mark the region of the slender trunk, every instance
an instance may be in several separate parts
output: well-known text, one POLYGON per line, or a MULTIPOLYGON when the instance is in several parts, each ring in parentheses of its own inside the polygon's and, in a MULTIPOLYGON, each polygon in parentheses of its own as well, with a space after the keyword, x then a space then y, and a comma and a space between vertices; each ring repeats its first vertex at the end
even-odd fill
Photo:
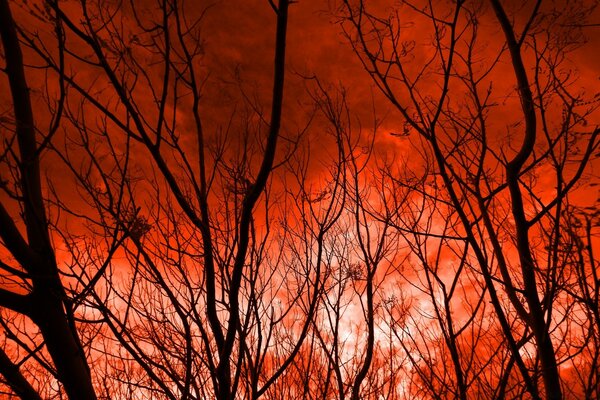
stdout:
POLYGON ((527 322, 534 335, 542 368, 542 375, 545 387, 546 398, 554 400, 562 399, 561 381, 553 345, 549 333, 549 329, 544 317, 544 310, 539 298, 535 272, 535 265, 531 252, 528 233, 529 225, 525 215, 522 195, 519 184, 519 178, 522 167, 532 154, 536 139, 536 116, 534 103, 527 75, 521 54, 521 47, 516 38, 513 27, 508 18, 499 0, 491 0, 495 13, 504 33, 511 57, 513 68, 518 85, 518 90, 525 122, 525 134, 520 150, 506 166, 507 181, 512 203, 512 212, 515 224, 516 236, 516 244, 519 257, 524 285, 524 292, 529 310, 529 318, 527 322))
POLYGON ((366 286, 367 296, 367 313, 366 320, 368 327, 368 333, 365 354, 365 358, 361 367, 353 383, 351 400, 357 400, 361 399, 360 392, 360 386, 367 375, 372 361, 374 346, 375 335, 374 328, 375 323, 374 320, 374 302, 373 304, 374 296, 373 289, 374 267, 368 265, 367 288, 366 286))
POLYGON ((219 362, 216 373, 219 384, 218 395, 219 400, 232 400, 236 397, 231 388, 231 358, 239 325, 239 293, 244 272, 250 237, 249 231, 254 207, 265 188, 274 163, 281 122, 285 71, 285 56, 289 0, 280 0, 276 11, 277 15, 272 102, 270 125, 262 163, 255 182, 249 187, 242 204, 239 226, 239 237, 237 253, 234 262, 229 293, 229 317, 227 325, 227 332, 224 343, 219 350, 219 362))

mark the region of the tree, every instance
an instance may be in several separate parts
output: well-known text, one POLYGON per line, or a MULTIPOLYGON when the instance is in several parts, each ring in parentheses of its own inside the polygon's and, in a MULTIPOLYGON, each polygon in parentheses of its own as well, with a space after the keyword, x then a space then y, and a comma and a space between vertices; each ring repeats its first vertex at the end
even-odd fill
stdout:
MULTIPOLYGON (((174 382, 180 398, 188 398, 193 390, 201 393, 203 389, 191 386, 195 362, 207 361, 216 397, 232 398, 238 384, 239 372, 232 378, 232 369, 243 362, 243 352, 233 353, 239 338, 242 342, 249 321, 241 321, 240 296, 246 270, 255 206, 265 187, 274 164, 282 111, 288 1, 271 4, 277 16, 273 94, 268 133, 257 171, 247 171, 246 181, 239 190, 232 215, 225 215, 234 221, 228 257, 232 267, 230 271, 218 270, 215 259, 220 256, 213 229, 219 229, 210 218, 209 192, 213 177, 208 174, 204 136, 199 108, 201 76, 197 74, 196 58, 200 55, 197 20, 189 22, 180 5, 166 1, 160 4, 156 26, 148 28, 139 18, 138 35, 127 42, 110 19, 114 14, 129 11, 137 18, 141 10, 104 7, 101 2, 94 5, 83 3, 75 10, 54 2, 46 2, 37 16, 54 26, 59 45, 57 51, 34 34, 21 30, 22 38, 60 83, 61 92, 52 126, 40 145, 36 142, 33 115, 17 31, 7 2, 3 2, 3 44, 15 112, 15 134, 20 150, 18 182, 21 190, 13 196, 23 208, 27 235, 27 243, 4 207, 2 241, 21 267, 3 265, 4 269, 22 279, 29 292, 25 295, 4 292, 3 306, 30 317, 42 334, 43 344, 52 357, 53 369, 69 397, 75 399, 96 398, 85 353, 78 337, 76 318, 89 322, 85 311, 74 312, 77 306, 100 312, 104 326, 148 375, 149 380, 160 387, 168 397, 176 396, 166 383, 174 382), (95 224, 113 239, 112 244, 101 249, 109 255, 93 260, 91 251, 73 254, 73 276, 77 290, 73 294, 65 291, 53 251, 40 179, 39 155, 48 148, 57 149, 57 141, 50 143, 64 115, 80 133, 81 142, 68 143, 60 155, 97 211, 95 224), (136 202, 129 163, 132 139, 147 150, 170 191, 169 199, 175 202, 185 221, 197 230, 202 248, 197 254, 203 262, 204 301, 205 313, 196 309, 198 295, 172 286, 171 276, 164 276, 162 263, 156 263, 156 248, 141 243, 149 227, 136 202), (117 302, 147 318, 155 311, 137 307, 133 297, 119 299, 119 293, 113 287, 104 292, 95 289, 99 282, 112 281, 113 277, 108 272, 118 247, 133 262, 135 275, 145 273, 170 301, 168 312, 175 312, 182 326, 158 330, 164 336, 146 339, 137 335, 133 327, 108 305, 106 296, 117 295, 117 302), (168 106, 177 107, 181 101, 178 88, 184 88, 194 100, 186 105, 194 116, 199 168, 191 167, 182 148, 177 146, 178 133, 166 118, 169 114, 168 106), (76 73, 65 69, 65 63, 86 65, 100 72, 115 94, 119 106, 112 108, 109 97, 93 95, 93 82, 79 81, 76 73), (146 79, 147 89, 158 95, 156 125, 152 126, 140 110, 135 80, 146 79), (160 86, 153 87, 155 75, 145 72, 136 56, 151 56, 158 55, 165 72, 160 86), (155 342, 164 357, 183 364, 182 383, 179 382, 180 367, 159 366, 143 347, 155 342), (191 174, 190 186, 182 186, 169 163, 170 148, 179 149, 179 161, 186 164, 180 172, 191 174), (162 342, 173 333, 185 338, 184 360, 177 360, 179 354, 168 354, 169 346, 162 342), (85 121, 88 104, 97 109, 105 129, 97 131, 85 121), (112 166, 99 154, 95 138, 101 136, 108 141, 112 166), (197 334, 203 338, 207 359, 196 360, 192 343, 197 334), (127 148, 121 151, 107 132, 119 128, 127 148), (80 50, 69 47, 74 42, 86 45, 80 50), (94 274, 89 273, 95 261, 100 262, 94 274), (78 144, 81 154, 67 151, 78 144), (219 298, 218 290, 226 290, 226 298, 219 298), (95 179, 94 172, 100 173, 101 187, 95 179), (81 161, 74 159, 82 154, 89 157, 81 161), (72 14, 80 12, 81 24, 72 14), (152 371, 156 367, 168 377, 152 371), (67 87, 71 97, 65 100, 67 87), (140 44, 133 48, 126 47, 133 43, 140 44)), ((8 357, 4 357, 7 382, 16 393, 34 392, 8 357)), ((175 222, 182 217, 172 209, 164 209, 175 222)), ((64 231, 63 236, 75 249, 78 244, 64 231)), ((68 212, 75 214, 57 198, 56 202, 68 212)), ((12 154, 8 140, 5 160, 12 154)), ((239 167, 255 167, 243 162, 239 167)), ((188 279, 179 284, 193 285, 188 279)), ((161 304, 150 303, 160 311, 161 304)), ((146 295, 154 288, 148 285, 146 295)))
POLYGON ((332 77, 319 71, 289 74, 286 69, 287 35, 289 6, 299 16, 289 37, 296 37, 304 21, 319 22, 304 2, 239 2, 207 6, 172 0, 152 2, 58 1, 49 0, 20 4, 0 0, 4 84, 12 95, 1 100, 2 157, 0 300, 2 394, 10 398, 231 399, 563 398, 596 396, 600 365, 599 285, 595 249, 598 203, 582 204, 586 189, 594 185, 600 132, 596 126, 598 97, 579 87, 576 67, 568 57, 585 48, 585 17, 593 10, 582 2, 570 2, 564 11, 540 0, 510 7, 499 1, 403 2, 381 9, 376 2, 341 1, 336 12, 343 33, 368 76, 332 77), (237 25, 227 33, 243 43, 231 50, 223 43, 224 24, 237 25), (379 89, 369 99, 356 82, 379 89), (256 42, 270 40, 267 54, 256 42))
POLYGON ((579 28, 573 21, 587 12, 583 4, 573 4, 562 14, 539 1, 527 6, 527 17, 518 25, 499 1, 491 1, 489 5, 478 2, 458 2, 454 5, 404 2, 401 10, 394 9, 386 17, 370 12, 365 2, 343 1, 345 31, 364 67, 380 90, 404 119, 408 131, 413 130, 424 139, 427 151, 435 161, 435 174, 439 176, 446 192, 444 199, 452 205, 462 224, 455 233, 466 240, 477 263, 506 340, 529 394, 538 398, 537 373, 543 378, 545 398, 562 398, 562 387, 558 365, 564 361, 557 353, 562 339, 556 336, 559 322, 554 311, 561 292, 557 284, 561 267, 557 255, 560 250, 559 234, 564 228, 562 211, 571 193, 598 146, 598 128, 586 129, 587 119, 597 107, 597 102, 584 100, 583 94, 573 92, 574 81, 569 73, 563 73, 567 63, 565 55, 580 43, 579 28), (520 119, 508 124, 509 138, 520 133, 522 138, 503 142, 497 129, 506 126, 493 117, 501 98, 496 93, 495 71, 506 58, 511 63, 518 100, 520 119), (505 39, 495 54, 481 47, 481 21, 489 22, 489 12, 493 12, 505 39), (431 51, 420 51, 406 21, 429 23, 431 35, 431 51), (547 167, 555 176, 553 198, 543 198, 536 180, 547 167), (528 342, 536 344, 535 363, 528 365, 521 355, 521 347, 528 342), (497 286, 505 293, 510 302, 510 309, 503 304, 497 286), (550 110, 560 110, 561 118, 555 119, 556 112, 550 110))
MULTIPOLYGON (((6 65, 5 70, 9 83, 13 109, 13 135, 4 142, 3 160, 14 173, 12 182, 3 182, 4 196, 12 200, 11 208, 3 201, 0 208, 1 227, 0 232, 2 243, 16 264, 11 265, 3 262, 0 267, 18 281, 18 287, 26 289, 26 294, 2 289, 1 305, 28 318, 35 323, 44 339, 45 346, 53 361, 56 376, 71 398, 96 399, 90 372, 75 324, 72 305, 61 282, 56 258, 49 230, 49 222, 43 198, 40 171, 40 152, 44 146, 38 145, 35 119, 24 69, 24 62, 15 24, 7 1, 2 1, 0 5, 2 42, 6 65), (20 221, 11 216, 11 211, 21 215, 20 221), (15 141, 18 147, 18 153, 12 148, 15 141), (24 225, 26 236, 19 229, 24 225)), ((2 352, 1 357, 3 374, 14 392, 23 398, 34 399, 41 398, 19 371, 18 365, 2 352)), ((50 137, 58 127, 60 116, 58 112, 48 133, 50 137)))

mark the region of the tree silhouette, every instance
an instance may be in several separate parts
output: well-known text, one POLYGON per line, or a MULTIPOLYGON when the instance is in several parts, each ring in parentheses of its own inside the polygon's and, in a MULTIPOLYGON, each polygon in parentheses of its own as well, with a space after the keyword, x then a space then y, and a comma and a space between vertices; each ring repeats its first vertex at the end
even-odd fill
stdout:
POLYGON ((64 1, 0 2, 0 29, 3 61, 0 124, 2 147, 0 154, 0 325, 0 392, 9 398, 130 399, 346 399, 597 398, 600 373, 600 286, 596 256, 598 220, 597 200, 592 199, 600 140, 597 99, 586 71, 577 71, 575 56, 590 47, 584 34, 593 28, 593 7, 579 1, 562 4, 531 0, 518 5, 500 1, 400 2, 383 6, 377 2, 341 0, 327 11, 327 28, 342 35, 363 75, 332 76, 285 63, 302 46, 319 49, 322 43, 295 43, 307 20, 317 24, 321 15, 306 16, 309 2, 283 0, 205 5, 179 0, 148 2, 64 1), (227 48, 225 34, 236 38, 239 48, 227 48), (361 85, 378 89, 368 99, 361 85))
MULTIPOLYGON (((562 210, 569 201, 569 195, 598 146, 598 129, 585 129, 587 116, 598 107, 570 90, 574 84, 569 74, 563 72, 566 54, 577 44, 578 32, 571 20, 581 17, 582 5, 578 4, 561 13, 539 2, 528 6, 525 20, 517 35, 514 20, 499 1, 491 1, 489 5, 466 2, 449 5, 416 4, 403 1, 403 11, 395 10, 386 18, 369 12, 366 2, 344 1, 346 33, 363 65, 378 87, 405 120, 407 125, 422 137, 446 192, 445 198, 453 207, 462 225, 457 232, 469 245, 471 254, 477 262, 503 333, 528 392, 533 398, 538 398, 537 375, 543 377, 545 398, 562 398, 562 388, 558 364, 557 348, 562 339, 553 335, 557 329, 554 304, 560 295, 559 280, 558 237, 563 228, 562 210), (509 126, 510 143, 497 145, 498 121, 493 117, 498 99, 494 90, 494 72, 505 58, 512 67, 521 118, 509 126), (489 54, 479 45, 481 21, 493 12, 505 39, 496 53, 489 54), (432 40, 430 53, 421 55, 410 35, 410 25, 403 25, 407 13, 413 13, 414 19, 429 24, 432 40), (535 182, 541 171, 548 166, 554 175, 555 195, 550 200, 542 199, 540 185, 535 182), (524 343, 535 343, 535 368, 527 365, 520 352, 524 343), (505 292, 511 306, 508 310, 495 286, 505 292), (560 110, 561 118, 555 119, 554 110, 560 110), (415 58, 427 60, 415 65, 415 58), (546 254, 539 246, 545 242, 546 254)), ((463 386, 459 391, 463 399, 466 394, 463 386)))

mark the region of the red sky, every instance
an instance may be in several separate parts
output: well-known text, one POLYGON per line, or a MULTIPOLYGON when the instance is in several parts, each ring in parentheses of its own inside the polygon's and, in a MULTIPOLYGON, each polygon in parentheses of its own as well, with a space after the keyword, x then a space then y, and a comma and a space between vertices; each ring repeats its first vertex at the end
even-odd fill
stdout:
MULTIPOLYGON (((293 137, 303 128, 314 107, 310 94, 316 91, 315 81, 307 78, 315 76, 333 93, 335 88, 342 86, 347 90, 349 111, 355 134, 370 138, 373 118, 384 119, 376 135, 376 155, 385 154, 408 160, 407 165, 418 169, 421 162, 414 150, 419 144, 413 131, 409 137, 396 137, 389 134, 404 131, 403 119, 378 90, 358 60, 342 31, 333 1, 300 0, 290 6, 287 70, 282 131, 283 136, 293 137)), ((201 111, 209 141, 217 131, 227 125, 234 111, 243 116, 245 106, 240 90, 268 115, 271 98, 275 17, 266 0, 221 0, 207 10, 202 25, 204 54, 199 65, 208 76, 203 90, 201 111)), ((506 53, 494 71, 486 80, 485 84, 493 84, 495 100, 498 104, 489 120, 495 135, 492 141, 497 150, 508 147, 507 126, 521 119, 519 100, 515 94, 515 79, 506 53)), ((567 65, 577 69, 580 77, 573 87, 575 92, 586 91, 590 98, 600 99, 600 12, 600 6, 589 19, 595 25, 584 28, 588 43, 569 54, 567 65)), ((317 116, 307 134, 308 138, 304 143, 311 148, 310 176, 317 185, 329 171, 324 165, 336 155, 333 139, 325 133, 330 127, 322 116, 317 116)), ((49 179, 61 192, 64 200, 80 210, 87 209, 69 180, 62 179, 64 169, 55 156, 45 156, 43 168, 49 179)), ((486 69, 487 55, 496 53, 503 42, 503 37, 490 12, 480 20, 481 50, 480 70, 486 69)), ((415 41, 415 57, 419 62, 431 54, 431 29, 423 20, 406 21, 406 38, 415 41)), ((586 205, 597 204, 598 189, 584 183, 597 178, 600 165, 596 159, 575 195, 576 201, 586 205)), ((195 141, 189 132, 194 121, 184 105, 178 111, 177 118, 183 143, 195 141)), ((46 86, 45 76, 37 70, 27 70, 32 91, 38 94, 46 86)), ((146 89, 142 88, 138 99, 151 121, 156 111, 146 89)), ((440 76, 433 71, 421 87, 429 93, 437 94, 440 76)), ((149 179, 148 152, 136 148, 135 160, 149 179)), ((240 128, 243 122, 235 122, 230 138, 233 147, 242 142, 247 132, 240 128)), ((390 1, 375 0, 367 2, 379 15, 388 16, 390 1)), ((518 32, 532 7, 531 1, 514 14, 518 32)), ((543 189, 552 192, 553 178, 541 172, 539 179, 540 197, 544 197, 543 189)), ((458 104, 465 95, 458 84, 451 88, 450 98, 458 104)), ((30 28, 35 31, 35 21, 12 3, 20 21, 32 21, 30 28)), ((140 203, 143 213, 157 205, 147 203, 153 193, 145 193, 140 203)), ((82 68, 77 75, 91 81, 96 77, 93 69, 82 68)), ((595 126, 599 116, 597 111, 590 117, 589 126, 595 126)), ((189 16, 203 12, 189 3, 189 16)), ((47 118, 40 114, 37 120, 40 126, 47 124, 47 118)), ((514 135, 511 142, 515 148, 520 140, 518 135, 514 135)), ((254 115, 249 121, 259 126, 258 118, 254 115)), ((0 91, 6 93, 6 83, 1 81, 0 91)), ((514 11, 521 2, 515 0, 511 2, 514 11)), ((93 112, 85 115, 90 120, 96 117, 93 112)), ((564 8, 575 3, 564 0, 564 8)), ((160 71, 147 67, 159 77, 160 71)), ((8 100, 3 99, 1 104, 4 109, 8 100)), ((191 143, 188 153, 195 154, 191 143)), ((12 212, 19 214, 13 203, 12 212)), ((274 185, 285 186, 281 180, 274 185)), ((257 212, 258 217, 264 211, 259 208, 257 212)), ((397 282, 389 281, 392 288, 397 282)))

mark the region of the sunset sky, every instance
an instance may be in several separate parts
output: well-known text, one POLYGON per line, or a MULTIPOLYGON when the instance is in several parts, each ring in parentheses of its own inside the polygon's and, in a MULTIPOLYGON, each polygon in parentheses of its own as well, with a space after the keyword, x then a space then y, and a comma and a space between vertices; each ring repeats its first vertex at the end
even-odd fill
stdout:
POLYGON ((357 399, 594 398, 600 396, 600 283, 598 267, 600 181, 600 9, 594 1, 436 1, 248 0, 16 1, 0 0, 2 30, 0 96, 0 397, 34 399, 357 399))

